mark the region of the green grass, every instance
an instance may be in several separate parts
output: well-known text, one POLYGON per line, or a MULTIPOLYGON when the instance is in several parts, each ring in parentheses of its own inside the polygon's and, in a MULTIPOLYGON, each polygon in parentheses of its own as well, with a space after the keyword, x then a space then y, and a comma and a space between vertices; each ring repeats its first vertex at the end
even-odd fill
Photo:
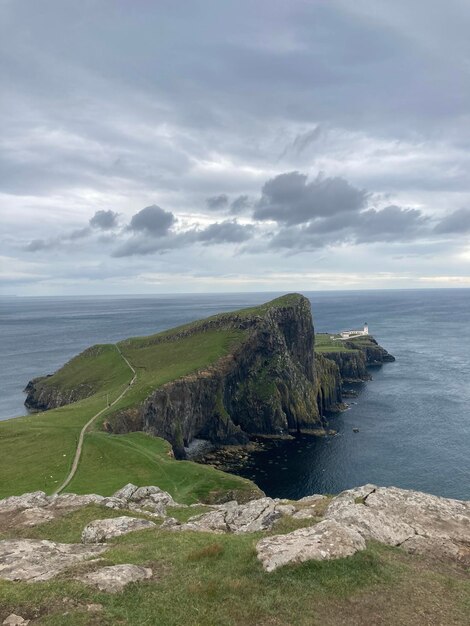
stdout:
POLYGON ((250 481, 219 471, 212 467, 187 461, 176 461, 170 456, 171 446, 165 440, 138 432, 125 435, 111 435, 100 432, 86 434, 86 442, 78 472, 66 490, 75 493, 90 493, 97 491, 103 495, 110 495, 125 484, 131 482, 139 486, 156 485, 170 493, 176 501, 189 504, 199 501, 211 501, 221 496, 227 491, 235 491, 241 500, 245 498, 256 489, 250 481))
MULTIPOLYGON (((349 558, 326 562, 311 562, 282 568, 268 575, 256 558, 255 544, 265 533, 241 535, 216 535, 208 533, 172 532, 157 528, 135 533, 113 540, 100 565, 131 563, 152 567, 154 579, 131 585, 119 594, 102 593, 74 580, 76 574, 98 566, 83 564, 49 582, 31 584, 0 581, 0 620, 13 612, 32 619, 39 625, 111 625, 220 626, 299 626, 373 623, 419 625, 426 623, 465 625, 470 594, 470 582, 454 569, 440 570, 435 564, 429 565, 396 549, 375 544, 349 558), (96 616, 85 609, 90 603, 101 603, 102 611, 96 616)), ((111 517, 122 512, 98 510, 93 505, 38 528, 25 530, 24 534, 36 538, 76 541, 83 526, 94 517, 111 517)))
POLYGON ((129 377, 129 369, 122 359, 115 345, 111 344, 99 344, 89 348, 80 354, 73 358, 53 375, 43 379, 37 383, 38 388, 58 388, 65 393, 70 390, 83 388, 88 391, 86 397, 100 393, 104 396, 108 392, 113 391, 116 387, 125 383, 129 377))
MULTIPOLYGON (((96 391, 91 397, 58 409, 0 422, 0 497, 36 490, 43 490, 50 493, 62 482, 70 468, 81 428, 93 415, 106 406, 107 395, 112 402, 126 387, 133 375, 114 346, 99 346, 85 352, 73 359, 53 376, 46 379, 48 385, 63 385, 67 389, 75 381, 93 386, 96 391)), ((190 463, 179 463, 168 457, 169 445, 161 440, 138 433, 114 436, 99 432, 88 432, 85 437, 83 450, 77 474, 67 490, 73 492, 110 494, 129 481, 141 485, 156 484, 185 501, 195 502, 199 497, 209 498, 227 489, 247 493, 253 491, 254 485, 243 479, 225 474, 212 468, 190 463)), ((221 329, 188 336, 177 341, 150 345, 141 339, 129 340, 122 344, 122 351, 137 370, 137 381, 121 402, 104 413, 95 428, 117 410, 139 404, 153 390, 167 382, 207 367, 232 350, 246 336, 242 331, 221 329)))

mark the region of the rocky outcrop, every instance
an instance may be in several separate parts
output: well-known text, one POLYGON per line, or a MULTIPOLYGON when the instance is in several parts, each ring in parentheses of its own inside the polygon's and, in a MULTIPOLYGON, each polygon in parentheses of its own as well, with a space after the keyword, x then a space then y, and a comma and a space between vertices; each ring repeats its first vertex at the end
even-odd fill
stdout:
MULTIPOLYGON (((307 561, 345 558, 366 547, 366 542, 371 540, 392 546, 398 546, 410 553, 451 560, 455 563, 468 564, 470 560, 470 502, 444 498, 404 489, 367 485, 342 492, 333 498, 316 494, 294 502, 264 497, 244 504, 233 502, 210 506, 209 511, 192 517, 183 523, 167 515, 160 527, 147 519, 126 516, 94 520, 85 527, 82 534, 83 544, 65 544, 27 539, 0 540, 0 579, 37 581, 49 579, 78 562, 101 554, 107 546, 92 545, 132 532, 149 529, 159 532, 167 531, 246 534, 272 530, 281 516, 290 516, 310 525, 290 533, 261 538, 256 547, 258 558, 268 572, 284 565, 307 561)), ((120 569, 106 568, 84 575, 83 581, 114 592, 136 575, 142 579, 150 576, 151 572, 125 565, 120 569)), ((154 486, 137 488, 129 483, 112 497, 100 500, 98 505, 106 507, 111 499, 131 508, 155 495, 157 505, 185 506, 176 504, 167 493, 154 486)), ((3 519, 11 519, 12 515, 36 515, 38 510, 60 512, 67 509, 54 507, 54 498, 48 498, 42 507, 42 492, 16 497, 14 510, 12 498, 0 501, 3 519)), ((95 501, 95 495, 69 498, 76 508, 95 501)), ((0 529, 6 530, 0 515, 0 529)), ((19 527, 16 522, 8 531, 19 527)))
POLYGON ((432 545, 441 549, 446 545, 449 550, 464 554, 470 546, 470 503, 431 495, 420 492, 390 487, 377 487, 374 484, 346 491, 332 500, 324 516, 355 527, 366 540, 372 539, 389 545, 400 546, 416 551, 432 545))
POLYGON ((108 539, 121 536, 133 532, 155 528, 157 524, 148 520, 126 516, 95 520, 89 523, 84 529, 81 537, 82 543, 105 543, 108 539))
POLYGON ((104 592, 115 593, 122 591, 128 584, 151 578, 153 574, 152 569, 140 566, 129 564, 118 565, 103 567, 95 571, 88 573, 76 579, 88 585, 93 586, 104 592))
POLYGON ((385 363, 395 361, 395 358, 384 349, 377 342, 372 336, 368 336, 346 341, 337 342, 344 348, 343 350, 325 351, 322 352, 323 357, 335 363, 339 370, 343 382, 349 383, 370 380, 371 376, 368 370, 369 367, 380 366, 385 363))
POLYGON ((236 502, 230 502, 224 505, 220 505, 211 512, 190 518, 186 524, 180 524, 173 521, 164 523, 164 527, 173 530, 188 530, 204 532, 230 532, 239 534, 260 531, 270 529, 276 520, 288 512, 273 499, 266 497, 241 505, 236 502))
POLYGON ((106 548, 102 546, 87 546, 80 544, 65 544, 42 540, 24 539, 16 540, 0 540, 0 579, 14 581, 18 580, 29 581, 44 581, 52 578, 64 570, 86 559, 100 555, 106 548))
POLYGON ((262 563, 265 570, 270 572, 286 564, 294 564, 312 560, 328 560, 348 557, 360 550, 364 550, 366 546, 364 538, 353 528, 349 528, 333 520, 325 520, 311 527, 300 529, 286 535, 279 535, 263 539, 257 543, 256 549, 258 558, 262 563))

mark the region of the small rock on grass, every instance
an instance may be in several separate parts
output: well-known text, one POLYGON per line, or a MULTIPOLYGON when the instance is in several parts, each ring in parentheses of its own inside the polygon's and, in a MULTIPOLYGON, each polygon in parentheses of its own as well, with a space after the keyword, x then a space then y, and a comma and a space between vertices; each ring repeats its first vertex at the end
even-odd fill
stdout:
POLYGON ((83 530, 81 539, 83 543, 104 543, 108 538, 118 537, 133 532, 156 527, 155 523, 148 520, 126 516, 107 519, 100 519, 90 522, 83 530))
POLYGON ((104 567, 80 577, 77 579, 86 584, 97 587, 101 591, 112 593, 116 593, 122 591, 124 587, 133 582, 144 580, 152 577, 152 569, 130 564, 121 564, 117 565, 104 567))
POLYGON ((24 626, 30 623, 30 620, 27 620, 22 617, 15 614, 11 614, 2 622, 3 626, 24 626))

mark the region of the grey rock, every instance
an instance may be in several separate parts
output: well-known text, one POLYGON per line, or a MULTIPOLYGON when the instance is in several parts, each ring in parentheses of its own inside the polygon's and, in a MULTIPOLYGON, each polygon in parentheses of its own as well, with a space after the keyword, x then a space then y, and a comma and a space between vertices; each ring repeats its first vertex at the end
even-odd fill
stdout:
POLYGON ((137 486, 132 484, 133 483, 129 483, 114 493, 112 497, 125 500, 130 500, 131 496, 136 492, 138 488, 137 486))
POLYGON ((151 521, 143 519, 126 516, 116 518, 95 520, 89 523, 83 530, 81 539, 83 543, 102 543, 111 538, 121 536, 133 532, 139 531, 156 527, 155 523, 151 521))
POLYGON ((295 514, 296 510, 295 506, 290 504, 277 504, 275 508, 275 510, 282 514, 280 515, 291 516, 295 514))
POLYGON ((80 508, 92 504, 102 504, 104 497, 100 495, 96 494, 79 495, 71 493, 67 493, 56 496, 51 502, 51 506, 59 509, 64 508, 80 508))
POLYGON ((206 532, 226 532, 241 533, 254 532, 264 530, 271 528, 274 522, 281 517, 281 511, 277 510, 276 503, 273 499, 266 497, 260 499, 251 501, 245 504, 238 504, 234 501, 222 505, 217 509, 201 515, 190 518, 187 523, 181 525, 181 530, 190 530, 206 532))
POLYGON ((30 620, 27 620, 22 617, 15 614, 11 614, 2 622, 3 626, 25 626, 30 623, 30 620))
POLYGON ((40 507, 47 506, 51 499, 42 491, 36 491, 17 496, 13 496, 0 500, 0 513, 12 512, 34 507, 40 507))
POLYGON ((318 513, 314 507, 305 507, 303 508, 298 510, 292 515, 293 519, 312 519, 316 517, 318 517, 318 513))
POLYGON ((100 504, 105 507, 118 510, 127 508, 128 506, 127 500, 113 496, 109 497, 105 497, 100 504))
POLYGON ((144 580, 152 577, 152 569, 130 564, 120 564, 101 568, 78 578, 82 582, 97 587, 100 591, 104 591, 110 593, 116 593, 122 591, 125 586, 133 582, 144 580))
POLYGON ((132 511, 148 515, 152 517, 166 517, 166 507, 161 503, 157 503, 150 501, 146 500, 138 504, 133 503, 129 503, 127 506, 128 509, 132 511))
POLYGON ((101 554, 107 548, 103 546, 85 546, 81 544, 64 544, 42 540, 24 539, 20 540, 8 540, 0 541, 0 579, 10 580, 37 581, 49 580, 65 569, 79 562, 101 554))
POLYGON ((286 535, 278 535, 262 539, 257 543, 256 548, 258 558, 262 563, 265 570, 270 572, 284 565, 304 562, 310 560, 327 560, 347 557, 366 547, 365 540, 354 528, 350 528, 333 520, 325 520, 312 527, 299 529, 286 535))
POLYGON ((32 507, 34 508, 25 509, 18 513, 15 519, 16 525, 24 527, 32 527, 51 521, 56 517, 53 511, 47 508, 37 507, 32 507))
POLYGON ((420 535, 415 535, 400 545, 407 553, 421 555, 432 554, 433 558, 437 558, 438 557, 446 559, 458 560, 462 559, 466 556, 456 544, 449 540, 425 537, 420 535))
POLYGON ((406 545, 409 550, 431 551, 435 549, 444 550, 443 545, 449 554, 454 551, 450 543, 461 544, 470 543, 470 507, 468 502, 443 498, 415 491, 389 487, 377 487, 373 485, 366 486, 345 491, 332 500, 325 514, 325 519, 333 519, 354 526, 365 539, 373 539, 389 545, 406 545), (413 539, 417 536, 429 539, 429 541, 413 539))
POLYGON ((141 504, 144 502, 150 502, 167 505, 168 506, 173 506, 176 504, 171 495, 168 493, 155 486, 149 486, 145 487, 141 487, 136 490, 129 499, 134 502, 137 502, 141 504))

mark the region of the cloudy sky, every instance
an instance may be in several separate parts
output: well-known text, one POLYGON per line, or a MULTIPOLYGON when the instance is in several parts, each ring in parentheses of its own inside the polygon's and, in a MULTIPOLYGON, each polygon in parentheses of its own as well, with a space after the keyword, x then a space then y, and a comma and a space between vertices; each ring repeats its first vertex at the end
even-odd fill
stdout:
POLYGON ((441 287, 470 287, 470 5, 467 0, 258 0, 153 0, 40 0, 0 0, 1 91, 0 96, 0 197, 1 225, 0 276, 2 294, 30 295, 441 287))

